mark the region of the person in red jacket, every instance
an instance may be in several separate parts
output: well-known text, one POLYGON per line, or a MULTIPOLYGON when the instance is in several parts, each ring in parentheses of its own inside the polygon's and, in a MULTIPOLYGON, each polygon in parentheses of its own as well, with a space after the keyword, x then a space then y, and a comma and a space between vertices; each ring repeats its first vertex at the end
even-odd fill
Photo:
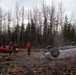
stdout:
POLYGON ((29 41, 27 44, 27 51, 28 51, 27 53, 30 57, 31 51, 31 45, 29 41))
POLYGON ((10 42, 9 45, 8 49, 9 51, 9 55, 11 55, 12 51, 12 42, 10 42))

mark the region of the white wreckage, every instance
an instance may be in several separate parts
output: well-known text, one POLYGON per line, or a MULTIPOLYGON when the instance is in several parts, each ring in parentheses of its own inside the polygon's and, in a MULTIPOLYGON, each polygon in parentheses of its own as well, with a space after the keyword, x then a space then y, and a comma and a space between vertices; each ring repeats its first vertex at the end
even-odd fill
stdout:
POLYGON ((44 50, 43 54, 46 59, 76 59, 76 46, 74 46, 70 45, 72 46, 67 46, 56 48, 54 48, 50 46, 45 49, 47 50, 44 50))

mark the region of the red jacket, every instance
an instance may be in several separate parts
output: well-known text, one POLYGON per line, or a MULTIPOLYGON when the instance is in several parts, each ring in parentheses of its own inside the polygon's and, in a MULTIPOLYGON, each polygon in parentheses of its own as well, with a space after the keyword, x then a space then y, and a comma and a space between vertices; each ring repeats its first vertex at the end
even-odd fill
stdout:
POLYGON ((9 46, 8 50, 11 50, 12 48, 12 44, 9 44, 9 46))
POLYGON ((27 45, 27 49, 30 49, 31 47, 30 42, 28 42, 27 45))

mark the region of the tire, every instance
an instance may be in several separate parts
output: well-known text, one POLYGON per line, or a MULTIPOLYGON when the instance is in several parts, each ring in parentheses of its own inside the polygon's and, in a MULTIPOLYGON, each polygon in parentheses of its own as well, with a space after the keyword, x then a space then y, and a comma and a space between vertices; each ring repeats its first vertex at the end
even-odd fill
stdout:
POLYGON ((51 51, 51 53, 52 57, 57 58, 59 55, 59 50, 57 48, 53 48, 51 51))

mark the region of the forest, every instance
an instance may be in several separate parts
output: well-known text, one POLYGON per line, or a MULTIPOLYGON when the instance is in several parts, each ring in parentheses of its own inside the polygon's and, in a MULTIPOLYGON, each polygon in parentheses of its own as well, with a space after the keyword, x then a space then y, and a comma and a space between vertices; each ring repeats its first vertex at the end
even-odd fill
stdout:
POLYGON ((12 43, 16 42, 19 48, 20 46, 21 48, 26 47, 27 42, 30 41, 33 48, 34 47, 43 48, 49 45, 54 46, 62 46, 71 44, 72 41, 76 41, 76 24, 72 16, 72 20, 71 17, 69 18, 64 9, 64 7, 62 3, 61 3, 57 6, 56 7, 52 1, 52 4, 48 5, 44 2, 41 2, 41 5, 39 9, 37 6, 32 7, 32 9, 25 10, 25 9, 24 5, 23 7, 19 7, 19 5, 17 2, 14 8, 6 11, 2 9, 1 5, 0 8, 0 46, 5 44, 9 44, 9 42, 14 42, 12 43), (27 22, 26 24, 24 23, 27 22))

